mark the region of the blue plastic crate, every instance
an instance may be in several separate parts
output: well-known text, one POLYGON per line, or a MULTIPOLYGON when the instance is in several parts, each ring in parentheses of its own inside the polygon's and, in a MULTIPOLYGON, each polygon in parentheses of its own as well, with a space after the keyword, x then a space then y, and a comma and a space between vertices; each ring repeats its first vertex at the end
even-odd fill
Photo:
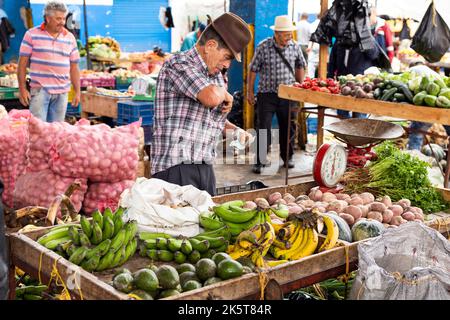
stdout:
POLYGON ((118 102, 118 113, 117 122, 119 125, 123 125, 131 123, 139 120, 139 118, 142 118, 142 125, 144 126, 153 124, 154 106, 153 101, 124 101, 122 102, 118 102))
POLYGON ((307 131, 308 135, 309 133, 313 134, 317 134, 318 118, 314 118, 308 117, 307 120, 307 131))

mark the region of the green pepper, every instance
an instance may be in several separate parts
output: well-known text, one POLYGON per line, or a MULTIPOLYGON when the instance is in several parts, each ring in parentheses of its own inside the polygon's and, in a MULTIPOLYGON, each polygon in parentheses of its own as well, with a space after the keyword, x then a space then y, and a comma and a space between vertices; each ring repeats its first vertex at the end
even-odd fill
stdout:
POLYGON ((434 96, 438 96, 439 93, 441 89, 436 83, 429 83, 427 86, 426 90, 428 94, 434 96))
POLYGON ((424 104, 424 99, 426 95, 427 97, 427 92, 425 91, 421 91, 414 96, 413 100, 413 104, 419 106, 424 104))
POLYGON ((444 96, 439 96, 436 100, 436 106, 446 108, 450 108, 450 99, 444 96))

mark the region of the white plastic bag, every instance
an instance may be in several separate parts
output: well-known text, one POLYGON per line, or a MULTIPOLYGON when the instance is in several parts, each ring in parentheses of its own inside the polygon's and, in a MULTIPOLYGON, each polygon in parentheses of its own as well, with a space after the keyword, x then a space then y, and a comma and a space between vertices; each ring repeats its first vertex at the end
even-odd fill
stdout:
POLYGON ((379 236, 358 245, 359 270, 352 287, 350 298, 361 300, 450 300, 450 242, 438 232, 418 222, 409 222, 393 229, 388 229, 379 236))
POLYGON ((188 237, 194 236, 200 232, 198 216, 200 212, 205 211, 214 204, 210 196, 206 191, 202 191, 190 185, 186 186, 181 186, 158 179, 138 178, 133 186, 123 192, 119 203, 122 207, 127 208, 124 219, 138 220, 140 231, 160 232, 164 232, 171 235, 182 235, 188 237))

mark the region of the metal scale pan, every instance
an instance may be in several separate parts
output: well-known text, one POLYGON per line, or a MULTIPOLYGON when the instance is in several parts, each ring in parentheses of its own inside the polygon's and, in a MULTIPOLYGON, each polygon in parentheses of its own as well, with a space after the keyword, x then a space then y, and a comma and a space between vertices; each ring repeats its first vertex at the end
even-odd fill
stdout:
POLYGON ((385 140, 394 140, 400 138, 404 133, 404 129, 399 125, 380 120, 352 118, 351 119, 347 119, 325 126, 324 129, 334 134, 336 138, 350 146, 356 147, 368 145, 368 144, 375 145, 385 140))

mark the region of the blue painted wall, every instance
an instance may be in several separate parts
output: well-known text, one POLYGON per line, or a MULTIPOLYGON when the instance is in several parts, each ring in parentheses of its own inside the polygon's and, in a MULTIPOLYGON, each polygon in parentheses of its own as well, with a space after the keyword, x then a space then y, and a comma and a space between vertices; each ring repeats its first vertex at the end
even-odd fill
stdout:
MULTIPOLYGON (((160 6, 167 7, 169 0, 114 0, 114 6, 87 5, 87 20, 89 35, 91 36, 98 35, 115 37, 119 42, 123 51, 142 51, 151 50, 156 45, 160 47, 165 51, 171 51, 170 30, 165 30, 161 25, 159 21, 159 10, 160 6)), ((28 5, 26 0, 0 0, 0 8, 5 10, 16 31, 16 37, 11 39, 11 48, 4 54, 6 63, 12 59, 18 59, 18 53, 22 39, 26 30, 20 16, 20 7, 28 5)), ((68 5, 69 11, 74 12, 81 22, 81 28, 80 33, 82 42, 87 43, 84 34, 83 5, 68 5)), ((43 21, 42 13, 44 6, 43 4, 31 4, 33 15, 33 22, 35 26, 40 25, 43 21)))
MULTIPOLYGON (((240 16, 248 23, 254 23, 255 27, 254 45, 255 47, 265 38, 273 36, 273 31, 269 27, 274 24, 275 16, 284 15, 288 14, 288 0, 249 0, 245 1, 239 0, 230 0, 230 11, 240 16)), ((229 71, 229 92, 241 91, 243 87, 243 64, 233 61, 229 71)), ((258 77, 257 76, 255 87, 256 89, 257 85, 258 77)))
POLYGON ((8 16, 8 18, 14 27, 16 31, 15 37, 11 39, 10 43, 10 47, 5 53, 4 58, 5 62, 9 62, 11 60, 18 60, 18 54, 20 46, 23 36, 25 32, 25 27, 23 22, 20 17, 19 7, 26 6, 27 2, 26 0, 0 0, 0 7, 5 11, 8 16))

